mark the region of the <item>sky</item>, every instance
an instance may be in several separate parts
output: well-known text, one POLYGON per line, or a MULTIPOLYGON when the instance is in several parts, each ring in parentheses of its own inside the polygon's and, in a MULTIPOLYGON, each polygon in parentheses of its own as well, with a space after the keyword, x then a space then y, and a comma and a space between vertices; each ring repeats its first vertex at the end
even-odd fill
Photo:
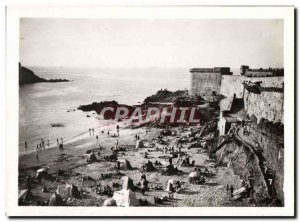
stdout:
POLYGON ((139 19, 75 19, 21 18, 20 23, 20 61, 24 66, 87 67, 112 68, 145 68, 149 67, 172 68, 182 68, 228 66, 237 68, 241 65, 249 65, 254 68, 283 67, 283 20, 223 20, 175 19, 171 20, 139 19))

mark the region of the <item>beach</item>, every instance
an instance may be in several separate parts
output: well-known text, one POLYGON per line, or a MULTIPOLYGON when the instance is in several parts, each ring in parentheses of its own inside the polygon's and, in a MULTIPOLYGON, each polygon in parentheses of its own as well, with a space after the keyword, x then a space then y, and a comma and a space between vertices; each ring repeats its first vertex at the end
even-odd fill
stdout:
MULTIPOLYGON (((116 139, 96 129, 94 136, 85 135, 85 137, 64 145, 63 152, 56 147, 44 150, 39 153, 39 161, 36 160, 36 153, 27 154, 20 156, 19 163, 19 190, 26 189, 25 176, 30 175, 33 179, 36 174, 36 170, 42 168, 48 168, 48 172, 56 179, 58 171, 64 171, 63 175, 59 176, 57 180, 44 180, 40 183, 33 183, 31 190, 33 197, 33 201, 47 201, 56 190, 59 185, 70 184, 74 184, 82 191, 83 199, 72 198, 67 204, 71 206, 102 206, 104 201, 109 197, 100 195, 95 192, 96 186, 96 181, 100 180, 102 186, 108 185, 112 188, 112 183, 122 184, 122 176, 128 176, 133 180, 134 184, 138 183, 142 174, 141 169, 141 165, 146 163, 149 159, 152 162, 158 161, 162 164, 161 169, 168 164, 168 160, 161 151, 157 151, 148 144, 160 135, 161 129, 138 128, 138 129, 120 129, 119 146, 127 149, 118 153, 118 160, 128 160, 133 168, 132 170, 120 170, 121 175, 115 175, 116 171, 116 162, 104 161, 103 156, 108 155, 112 153, 111 147, 115 147, 116 139), (101 155, 97 157, 98 162, 88 163, 86 154, 87 150, 98 148, 99 144, 104 148, 100 151, 101 155), (136 148, 135 143, 135 135, 139 135, 145 144, 145 148, 136 148), (110 173, 114 176, 108 179, 100 179, 101 172, 105 174, 110 173), (45 186, 48 192, 41 192, 45 186), (148 153, 148 157, 144 158, 145 151, 148 153), (99 135, 99 141, 96 140, 96 135, 99 135)), ((188 144, 182 148, 182 152, 187 152, 191 159, 195 160, 195 166, 193 167, 184 167, 178 166, 181 172, 175 175, 162 175, 158 167, 154 172, 144 172, 149 182, 149 187, 156 186, 161 187, 163 190, 157 190, 151 189, 143 195, 139 191, 135 192, 138 198, 148 199, 148 206, 154 206, 154 197, 161 197, 167 195, 166 188, 169 179, 175 179, 183 182, 183 188, 181 192, 175 193, 173 197, 162 204, 156 205, 160 207, 181 206, 189 206, 193 207, 206 206, 230 206, 243 205, 243 202, 236 202, 232 201, 230 195, 226 189, 227 184, 234 184, 239 185, 241 181, 229 168, 225 167, 214 168, 215 162, 210 160, 208 154, 204 149, 198 148, 188 149, 188 144), (206 184, 189 184, 188 179, 189 172, 193 172, 194 167, 198 167, 204 169, 205 167, 216 174, 214 177, 206 178, 206 184)), ((189 129, 180 135, 188 134, 189 129)), ((172 141, 172 136, 165 139, 172 141)), ((166 156, 171 156, 170 153, 166 156)), ((120 190, 120 188, 114 190, 120 190)))

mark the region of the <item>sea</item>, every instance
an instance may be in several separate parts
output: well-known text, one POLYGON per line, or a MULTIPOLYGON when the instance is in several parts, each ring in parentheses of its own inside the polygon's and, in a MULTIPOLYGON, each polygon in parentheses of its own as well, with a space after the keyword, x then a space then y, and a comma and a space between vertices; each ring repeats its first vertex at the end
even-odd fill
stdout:
POLYGON ((48 139, 51 145, 56 144, 56 138, 62 138, 67 141, 83 133, 87 132, 89 128, 100 128, 110 123, 105 122, 94 112, 83 112, 76 109, 81 105, 91 104, 93 102, 109 101, 114 100, 121 104, 134 105, 142 103, 146 97, 155 94, 159 89, 178 90, 190 89, 190 77, 189 68, 116 68, 77 68, 55 67, 27 67, 40 77, 47 79, 67 79, 71 82, 45 83, 38 83, 19 86, 19 149, 20 153, 24 153, 26 140, 28 145, 28 150, 35 150, 37 144, 41 143, 42 138, 47 145, 48 139), (63 127, 51 127, 53 123, 63 124, 63 127))

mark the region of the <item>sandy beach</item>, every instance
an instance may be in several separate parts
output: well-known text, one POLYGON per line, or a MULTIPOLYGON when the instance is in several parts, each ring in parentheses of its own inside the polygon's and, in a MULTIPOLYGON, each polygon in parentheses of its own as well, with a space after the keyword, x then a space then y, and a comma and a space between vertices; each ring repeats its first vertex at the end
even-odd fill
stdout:
MULTIPOLYGON (((234 175, 231 169, 224 167, 215 167, 214 161, 210 160, 206 150, 199 148, 194 148, 188 149, 188 143, 181 149, 195 162, 195 167, 181 167, 176 163, 176 159, 172 160, 181 172, 175 175, 163 175, 161 169, 168 164, 168 158, 170 154, 165 155, 160 151, 156 151, 149 143, 159 136, 161 129, 137 128, 139 129, 120 129, 120 138, 114 138, 110 136, 105 132, 96 131, 94 137, 87 134, 85 138, 79 138, 75 141, 65 144, 63 152, 56 147, 44 150, 39 153, 39 162, 36 158, 36 153, 25 154, 19 157, 19 189, 26 189, 26 175, 30 175, 33 179, 36 174, 36 170, 44 167, 48 168, 48 173, 52 175, 55 180, 50 180, 44 179, 39 183, 32 182, 31 191, 33 195, 32 201, 47 201, 55 191, 59 185, 63 185, 64 183, 76 185, 83 195, 82 199, 71 198, 66 205, 75 206, 102 206, 104 201, 109 197, 100 195, 95 192, 96 186, 96 181, 100 181, 101 185, 108 185, 112 188, 112 183, 122 184, 122 176, 128 176, 133 180, 134 184, 138 183, 143 173, 146 175, 150 188, 143 196, 140 191, 135 191, 137 198, 147 199, 148 203, 147 206, 154 206, 154 197, 162 197, 168 194, 165 190, 169 179, 174 179, 182 182, 183 186, 180 192, 174 194, 172 198, 162 204, 155 205, 160 207, 167 206, 189 206, 193 207, 206 206, 230 206, 244 204, 241 202, 233 202, 226 188, 228 184, 239 185, 241 181, 238 176, 234 175), (115 146, 117 139, 119 140, 119 147, 123 147, 126 151, 118 152, 118 160, 128 160, 133 168, 133 170, 120 170, 121 175, 116 175, 116 162, 110 162, 103 159, 104 155, 110 155, 112 152, 111 148, 115 146), (215 176, 206 178, 205 184, 189 184, 188 179, 189 174, 196 167, 203 168, 207 168, 216 175, 215 176), (91 149, 99 148, 99 145, 104 148, 100 150, 100 156, 97 155, 97 162, 91 163, 87 163, 87 159, 86 152, 91 149), (162 165, 152 172, 142 172, 141 167, 149 160, 154 163, 157 159, 162 165), (134 135, 139 135, 144 142, 146 148, 135 148, 135 140, 134 135), (100 174, 111 174, 111 177, 107 179, 101 179, 100 174), (154 186, 161 187, 163 190, 150 189, 154 186), (63 175, 57 176, 57 171, 63 171, 63 175), (42 192, 43 187, 47 189, 47 192, 42 192), (96 135, 99 135, 99 141, 96 140, 96 135), (148 153, 147 158, 144 158, 146 152, 148 153)), ((189 134, 189 127, 183 133, 176 136, 176 138, 189 134)), ((174 136, 167 136, 165 140, 174 141, 174 136)), ((122 188, 113 188, 113 191, 119 190, 122 188)))

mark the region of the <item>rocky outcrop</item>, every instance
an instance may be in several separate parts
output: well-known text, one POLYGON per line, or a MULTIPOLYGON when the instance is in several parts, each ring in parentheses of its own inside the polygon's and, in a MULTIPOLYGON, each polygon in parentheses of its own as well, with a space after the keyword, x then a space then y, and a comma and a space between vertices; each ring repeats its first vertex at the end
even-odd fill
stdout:
MULTIPOLYGON (((145 98, 144 102, 145 104, 150 103, 161 102, 159 103, 176 102, 180 99, 184 99, 183 100, 188 98, 188 91, 184 90, 178 90, 173 92, 166 89, 162 89, 158 91, 157 90, 156 94, 150 96, 145 98)), ((185 101, 186 103, 186 100, 185 101)))
POLYGON ((111 119, 115 118, 116 112, 118 107, 125 108, 127 108, 129 112, 128 115, 129 116, 131 115, 134 109, 134 107, 122 104, 120 104, 117 102, 113 100, 113 101, 94 102, 91 104, 85 105, 81 105, 76 109, 86 112, 94 111, 98 114, 100 114, 103 109, 107 107, 113 108, 113 111, 108 111, 104 113, 104 119, 111 119))
POLYGON ((27 68, 22 66, 20 62, 19 65, 19 85, 29 84, 45 82, 67 82, 70 80, 64 79, 51 79, 47 80, 43 78, 41 78, 36 75, 35 75, 33 71, 27 68))

